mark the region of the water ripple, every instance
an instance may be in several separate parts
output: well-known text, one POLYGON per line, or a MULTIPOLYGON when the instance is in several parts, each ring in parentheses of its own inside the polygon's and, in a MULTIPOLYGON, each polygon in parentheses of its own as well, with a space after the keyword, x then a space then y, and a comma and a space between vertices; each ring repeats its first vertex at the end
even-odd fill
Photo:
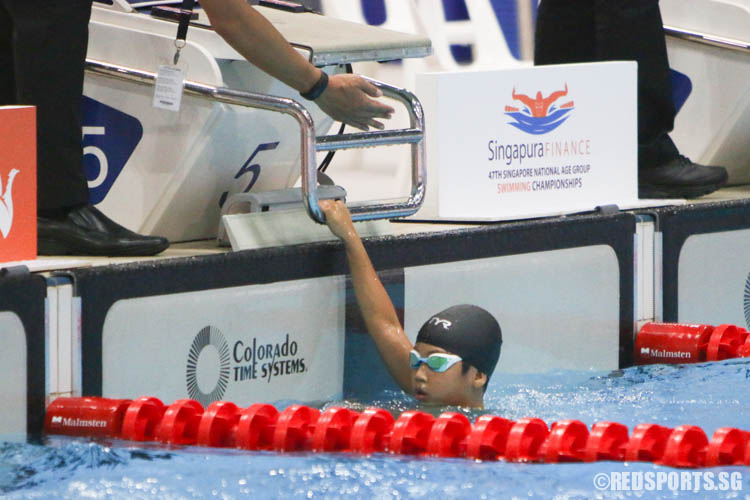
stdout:
MULTIPOLYGON (((347 454, 285 454, 192 448, 167 449, 121 442, 98 443, 56 437, 43 444, 0 443, 0 496, 13 499, 59 498, 172 499, 213 497, 231 499, 254 495, 263 498, 547 498, 628 498, 653 497, 643 492, 599 492, 591 482, 597 473, 616 471, 650 471, 673 470, 646 463, 629 464, 605 462, 591 464, 535 465, 469 461, 462 459, 419 459, 381 454, 362 456, 347 454)), ((604 420, 618 421, 630 427, 647 421, 671 427, 682 424, 699 425, 710 435, 716 428, 726 426, 748 429, 747 417, 750 413, 750 359, 700 365, 635 367, 615 372, 562 371, 539 375, 494 375, 485 399, 487 408, 482 412, 458 408, 471 418, 485 412, 513 419, 530 416, 543 418, 548 424, 560 419, 580 419, 588 425, 604 420)), ((373 401, 339 401, 319 404, 320 409, 343 405, 359 411, 369 406, 384 407, 396 415, 412 408, 438 413, 446 408, 422 407, 401 392, 385 392, 373 401)), ((714 492, 711 498, 742 498, 750 489, 750 475, 745 468, 717 468, 744 472, 743 491, 714 492)), ((703 494, 687 495, 701 499, 703 494)))

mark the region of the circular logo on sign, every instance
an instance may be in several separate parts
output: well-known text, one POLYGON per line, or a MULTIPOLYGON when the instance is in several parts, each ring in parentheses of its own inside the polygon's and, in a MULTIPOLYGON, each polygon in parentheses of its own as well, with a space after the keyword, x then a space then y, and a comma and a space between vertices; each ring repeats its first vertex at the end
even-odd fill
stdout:
POLYGON ((750 273, 749 273, 745 284, 744 295, 744 312, 747 326, 750 328, 750 273))
POLYGON ((212 326, 205 326, 195 337, 190 348, 187 361, 186 376, 187 389, 190 398, 197 400, 205 407, 222 398, 228 385, 230 366, 229 346, 221 331, 212 326))

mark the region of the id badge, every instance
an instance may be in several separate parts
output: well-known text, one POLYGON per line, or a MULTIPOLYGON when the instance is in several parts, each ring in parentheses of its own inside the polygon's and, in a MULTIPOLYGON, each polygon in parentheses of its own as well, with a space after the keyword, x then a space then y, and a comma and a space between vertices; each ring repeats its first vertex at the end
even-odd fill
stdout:
POLYGON ((158 67, 154 94, 153 99, 153 107, 164 109, 175 112, 180 111, 181 100, 183 92, 185 77, 185 68, 172 65, 163 64, 158 67))

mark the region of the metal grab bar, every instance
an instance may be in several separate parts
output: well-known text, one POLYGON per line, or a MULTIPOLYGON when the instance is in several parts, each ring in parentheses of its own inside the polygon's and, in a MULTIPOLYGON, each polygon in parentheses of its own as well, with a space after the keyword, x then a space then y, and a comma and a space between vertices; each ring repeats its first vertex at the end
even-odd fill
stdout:
MULTIPOLYGON (((318 137, 316 141, 317 151, 323 151, 371 147, 383 145, 411 144, 412 180, 410 197, 402 203, 395 203, 387 200, 349 205, 353 221, 387 218, 405 217, 416 213, 423 203, 426 190, 425 145, 424 138, 424 113, 420 102, 414 94, 405 89, 395 87, 369 78, 363 77, 381 90, 385 96, 398 101, 405 106, 409 114, 410 128, 385 131, 377 131, 318 137)), ((314 163, 308 173, 308 184, 302 184, 304 202, 310 216, 318 222, 325 223, 325 217, 317 203, 317 190, 314 163)))
POLYGON ((747 53, 750 53, 750 42, 717 36, 664 25, 665 36, 700 43, 706 45, 747 53))
MULTIPOLYGON (((294 118, 300 126, 301 167, 303 202, 310 217, 318 223, 325 224, 325 217, 318 205, 318 194, 316 152, 400 144, 411 144, 412 166, 412 185, 410 197, 401 203, 384 200, 349 206, 354 221, 408 216, 414 214, 422 205, 426 187, 426 171, 424 163, 424 114, 420 103, 412 92, 367 78, 387 96, 401 102, 409 112, 411 128, 386 131, 378 131, 315 137, 314 121, 306 108, 293 99, 212 86, 188 80, 184 82, 184 92, 188 95, 222 103, 260 109, 287 114, 294 118)), ((141 70, 91 59, 86 59, 86 72, 145 85, 155 85, 156 73, 141 70)))

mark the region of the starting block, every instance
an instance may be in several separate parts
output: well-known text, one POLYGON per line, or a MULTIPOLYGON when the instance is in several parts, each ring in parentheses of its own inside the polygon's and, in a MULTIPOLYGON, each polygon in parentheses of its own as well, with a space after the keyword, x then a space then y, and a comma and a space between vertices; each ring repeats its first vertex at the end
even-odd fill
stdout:
MULTIPOLYGON (((162 235, 174 242, 214 238, 223 204, 235 193, 260 192, 292 188, 302 176, 303 205, 311 217, 322 223, 322 214, 317 206, 316 152, 409 143, 412 149, 412 193, 403 203, 369 201, 366 207, 350 207, 354 218, 394 217, 416 212, 424 193, 422 165, 422 115, 418 100, 406 90, 375 82, 387 96, 408 108, 410 128, 326 136, 333 121, 312 102, 299 103, 299 93, 247 62, 213 30, 204 11, 198 9, 179 60, 184 66, 184 96, 179 110, 156 109, 153 104, 157 68, 172 62, 177 25, 175 20, 154 15, 153 7, 164 2, 96 1, 92 12, 84 94, 84 161, 92 201, 106 214, 135 232, 162 235)), ((422 57, 432 50, 427 37, 389 31, 307 13, 290 12, 268 7, 256 7, 310 62, 332 75, 345 72, 348 63, 422 57)))

